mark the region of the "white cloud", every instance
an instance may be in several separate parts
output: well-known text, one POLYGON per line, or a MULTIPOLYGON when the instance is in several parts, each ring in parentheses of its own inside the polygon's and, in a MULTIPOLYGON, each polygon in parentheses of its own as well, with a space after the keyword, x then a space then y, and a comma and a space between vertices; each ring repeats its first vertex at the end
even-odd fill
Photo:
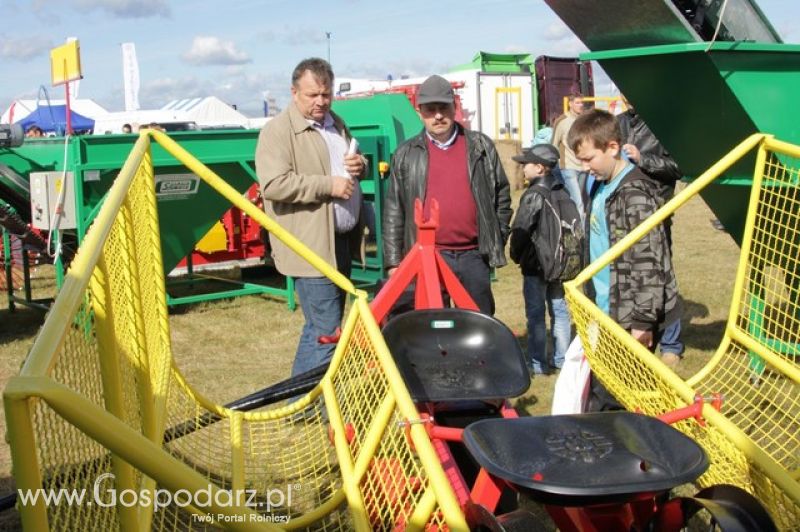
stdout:
POLYGON ((54 46, 50 39, 39 36, 29 36, 31 37, 12 38, 0 37, 0 58, 22 61, 26 61, 34 57, 48 53, 54 46))
POLYGON ((49 27, 53 27, 61 23, 61 11, 54 9, 50 0, 33 0, 31 3, 31 9, 35 17, 44 24, 49 27))
POLYGON ((417 59, 415 60, 393 60, 377 63, 350 63, 343 67, 339 67, 335 65, 335 74, 339 77, 349 77, 371 79, 386 79, 390 73, 395 80, 405 77, 416 77, 425 76, 439 72, 446 72, 451 65, 437 64, 430 60, 426 59, 417 59))
POLYGON ((299 46, 311 44, 317 44, 326 42, 327 38, 325 31, 311 31, 305 27, 296 27, 294 28, 284 27, 283 31, 278 37, 286 44, 293 46, 299 46))
POLYGON ((192 48, 186 53, 181 56, 187 62, 197 65, 238 65, 252 62, 252 59, 244 52, 237 49, 235 43, 211 36, 198 36, 193 39, 192 48))
MULTIPOLYGON (((325 31, 312 31, 305 27, 292 27, 285 25, 280 29, 272 29, 268 28, 260 31, 256 34, 260 40, 267 42, 278 42, 290 46, 304 46, 310 44, 318 44, 326 42, 327 38, 325 31)), ((332 35, 332 39, 335 39, 335 35, 332 35)))
POLYGON ((76 0, 76 5, 80 8, 84 8, 90 10, 101 10, 122 18, 146 18, 158 16, 165 17, 171 17, 171 11, 167 0, 76 0))
POLYGON ((512 53, 516 54, 521 53, 530 53, 529 47, 524 46, 520 44, 511 43, 507 45, 503 48, 504 53, 512 53))
MULTIPOLYGON (((226 69, 226 76, 211 78, 205 78, 190 76, 180 78, 166 77, 144 82, 140 92, 140 100, 143 109, 159 109, 172 100, 188 98, 199 98, 213 95, 232 105, 236 105, 239 110, 249 116, 260 116, 262 109, 262 94, 266 90, 277 97, 280 106, 288 102, 290 80, 285 72, 275 73, 260 73, 254 74, 243 71, 235 72, 226 69)), ((118 108, 123 99, 122 87, 116 87, 105 96, 99 100, 110 108, 118 108)))
POLYGON ((545 30, 543 36, 544 40, 555 41, 569 37, 573 35, 571 31, 560 19, 549 24, 545 30))

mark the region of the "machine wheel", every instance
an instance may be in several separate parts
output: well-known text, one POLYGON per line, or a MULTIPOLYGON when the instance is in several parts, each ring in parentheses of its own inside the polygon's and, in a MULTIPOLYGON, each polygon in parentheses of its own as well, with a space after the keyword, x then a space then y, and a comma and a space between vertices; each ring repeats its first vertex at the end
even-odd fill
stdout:
MULTIPOLYGON (((743 489, 730 485, 715 485, 698 492, 695 497, 689 497, 678 499, 682 507, 685 520, 687 524, 704 523, 706 530, 728 532, 747 532, 755 530, 762 532, 775 532, 777 528, 769 515, 759 501, 743 489), (708 516, 708 521, 702 518, 708 516)), ((694 529, 690 525, 689 530, 694 529)))

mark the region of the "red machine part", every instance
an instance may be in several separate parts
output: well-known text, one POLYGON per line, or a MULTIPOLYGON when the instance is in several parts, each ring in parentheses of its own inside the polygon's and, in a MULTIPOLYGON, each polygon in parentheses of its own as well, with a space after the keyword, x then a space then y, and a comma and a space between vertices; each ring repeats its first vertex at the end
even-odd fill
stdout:
MULTIPOLYGON (((240 210, 234 207, 227 211, 220 220, 225 230, 227 244, 226 249, 208 253, 197 250, 193 251, 191 255, 192 264, 196 266, 219 263, 229 261, 240 261, 252 259, 261 259, 265 257, 268 250, 267 241, 261 226, 240 210)), ((247 198, 261 209, 264 205, 257 184, 253 183, 246 193, 247 198)), ((186 257, 178 265, 178 267, 187 267, 186 257)))

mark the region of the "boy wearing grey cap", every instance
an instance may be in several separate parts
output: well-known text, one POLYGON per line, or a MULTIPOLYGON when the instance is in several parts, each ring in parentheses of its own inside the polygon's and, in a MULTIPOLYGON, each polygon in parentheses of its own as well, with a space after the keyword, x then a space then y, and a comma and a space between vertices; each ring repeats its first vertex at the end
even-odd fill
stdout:
POLYGON ((532 237, 537 228, 546 199, 543 192, 565 187, 557 168, 560 155, 558 149, 550 144, 537 144, 512 159, 523 165, 524 179, 529 186, 522 196, 512 227, 510 242, 510 256, 515 263, 519 264, 523 275, 523 294, 525 302, 528 336, 528 361, 530 374, 548 374, 552 372, 547 356, 547 340, 544 308, 549 307, 552 337, 554 348, 553 364, 557 370, 563 365, 565 353, 571 340, 570 316, 568 312, 562 284, 554 281, 549 282, 544 278, 532 237))

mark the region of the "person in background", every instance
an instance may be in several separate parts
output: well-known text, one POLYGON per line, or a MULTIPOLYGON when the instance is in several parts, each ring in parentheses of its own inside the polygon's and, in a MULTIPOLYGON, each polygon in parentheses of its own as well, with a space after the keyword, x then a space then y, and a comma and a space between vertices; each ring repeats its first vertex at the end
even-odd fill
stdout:
MULTIPOLYGON (((358 180, 364 177, 367 170, 366 159, 358 153, 349 153, 349 146, 352 137, 341 118, 331 111, 334 74, 328 62, 317 57, 300 61, 292 73, 291 86, 292 100, 288 108, 266 124, 260 133, 255 154, 255 163, 266 211, 281 225, 327 262, 349 278, 352 259, 359 251, 363 233, 361 189, 358 180)), ((293 277, 305 320, 292 369, 292 375, 298 375, 330 361, 336 344, 323 344, 318 341, 320 337, 333 335, 341 324, 345 300, 345 292, 270 233, 270 239, 275 266, 281 274, 293 277)))
MULTIPOLYGON (((676 183, 682 178, 682 173, 677 164, 650 129, 637 113, 633 105, 623 95, 623 100, 627 107, 626 111, 617 116, 623 141, 622 151, 623 157, 633 163, 645 174, 659 182, 659 194, 664 204, 674 196, 676 183)), ((680 339, 681 327, 681 320, 677 319, 664 331, 659 344, 662 360, 672 367, 681 361, 685 347, 680 339)), ((670 216, 664 223, 668 245, 672 253, 672 220, 670 216)))
POLYGON ((44 132, 39 126, 35 125, 31 125, 25 132, 25 137, 30 138, 39 138, 44 137, 44 132))
POLYGON ((512 214, 509 184, 493 142, 483 133, 467 130, 455 121, 454 93, 450 82, 438 75, 432 75, 421 84, 417 97, 417 111, 424 125, 424 130, 398 147, 392 159, 389 186, 384 205, 383 231, 384 259, 388 274, 392 275, 403 258, 415 242, 417 229, 414 220, 414 204, 416 199, 423 200, 425 220, 429 215, 432 201, 437 199, 440 212, 440 225, 436 233, 436 248, 483 313, 493 315, 495 306, 490 277, 491 269, 506 265, 504 247, 510 232, 509 224, 512 214))
POLYGON ((553 132, 553 128, 550 122, 548 122, 542 127, 537 131, 533 138, 532 145, 545 144, 549 144, 552 138, 553 132))
POLYGON ((565 185, 558 174, 559 151, 552 144, 538 144, 512 159, 523 165, 524 177, 529 186, 522 196, 512 227, 510 242, 510 256, 515 263, 519 264, 523 275, 523 292, 527 322, 528 340, 528 362, 530 374, 548 374, 552 372, 547 356, 547 335, 545 319, 545 308, 549 309, 552 337, 554 349, 553 362, 554 369, 560 369, 563 364, 565 354, 571 339, 571 325, 562 283, 558 282, 549 282, 544 278, 531 237, 538 223, 541 211, 545 206, 545 198, 535 185, 539 185, 551 190, 565 185))
POLYGON ((132 133, 132 128, 131 124, 125 123, 127 124, 123 124, 122 129, 122 133, 124 134, 128 134, 132 133))
POLYGON ((579 212, 583 213, 583 190, 585 189, 587 176, 580 162, 576 157, 574 152, 567 142, 567 137, 570 129, 576 118, 584 112, 583 96, 575 91, 568 96, 568 109, 563 118, 558 119, 554 128, 551 142, 559 151, 561 155, 560 164, 561 174, 566 188, 578 208, 579 212))
MULTIPOLYGON (((632 163, 622 158, 622 139, 619 125, 614 116, 604 111, 594 110, 577 118, 571 128, 568 137, 568 142, 585 169, 593 174, 594 178, 586 208, 588 247, 588 263, 597 259, 663 205, 659 182, 648 176, 632 163)), ((592 297, 598 307, 623 327, 638 341, 649 349, 654 350, 663 331, 680 317, 677 282, 664 226, 660 224, 625 251, 620 257, 595 275, 586 286, 588 296, 592 297)), ((613 408, 615 402, 599 382, 593 379, 590 404, 593 409, 613 408)))

